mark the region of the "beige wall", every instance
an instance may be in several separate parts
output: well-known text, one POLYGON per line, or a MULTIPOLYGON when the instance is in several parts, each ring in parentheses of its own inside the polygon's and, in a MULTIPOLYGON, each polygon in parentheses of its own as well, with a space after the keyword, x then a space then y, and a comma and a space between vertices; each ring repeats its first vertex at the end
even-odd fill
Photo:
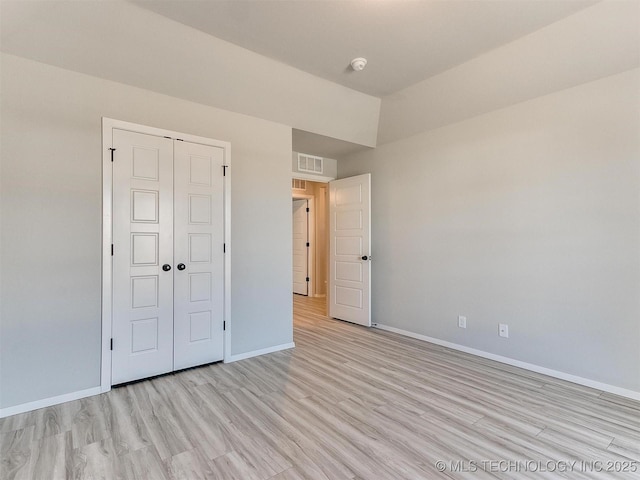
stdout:
POLYGON ((316 266, 315 270, 316 274, 315 295, 326 296, 327 292, 329 249, 329 242, 328 235, 329 229, 328 204, 328 184, 315 183, 315 190, 316 220, 316 255, 315 260, 316 266))
POLYGON ((100 378, 102 175, 101 116, 232 142, 231 268, 232 288, 232 355, 286 344, 292 341, 291 270, 291 127, 206 106, 3 54, 1 61, 0 226, 0 407, 7 407, 99 386, 100 378))
POLYGON ((640 70, 634 69, 378 147, 377 149, 339 160, 339 177, 372 172, 373 321, 416 333, 637 392, 640 386, 640 70), (509 324, 510 339, 498 337, 498 323, 509 324), (468 329, 457 328, 457 315, 467 315, 468 329))

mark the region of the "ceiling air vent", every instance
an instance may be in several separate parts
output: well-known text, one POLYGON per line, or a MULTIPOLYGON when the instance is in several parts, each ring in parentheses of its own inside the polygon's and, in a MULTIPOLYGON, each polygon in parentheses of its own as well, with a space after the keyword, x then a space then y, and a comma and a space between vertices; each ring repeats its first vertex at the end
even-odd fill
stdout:
POLYGON ((318 174, 323 174, 323 158, 306 154, 298 153, 298 170, 301 172, 306 172, 318 174))

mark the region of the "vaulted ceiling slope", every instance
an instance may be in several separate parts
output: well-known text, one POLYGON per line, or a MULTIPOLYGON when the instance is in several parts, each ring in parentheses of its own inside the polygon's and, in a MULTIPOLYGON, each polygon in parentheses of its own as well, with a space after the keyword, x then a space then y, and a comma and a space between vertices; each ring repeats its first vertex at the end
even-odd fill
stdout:
POLYGON ((640 2, 636 0, 595 1, 591 0, 315 0, 181 0, 86 1, 64 0, 29 1, 1 0, 0 48, 3 52, 212 106, 293 126, 295 150, 326 156, 340 157, 360 148, 390 142, 546 94, 640 66, 640 2), (348 68, 351 58, 362 55, 370 60, 365 71, 357 73, 348 68))
POLYGON ((375 146, 380 104, 380 99, 320 78, 207 34, 127 2, 118 0, 98 1, 55 0, 37 1, 4 1, 0 3, 0 48, 6 53, 215 107, 272 121, 326 137, 365 146, 375 146))
POLYGON ((371 95, 383 97, 465 62, 481 54, 561 19, 592 4, 595 0, 500 0, 467 1, 419 0, 278 0, 274 1, 256 0, 131 0, 139 5, 212 35, 323 78, 371 95), (369 61, 365 71, 358 73, 349 68, 350 59, 365 56, 369 61))
POLYGON ((640 1, 604 1, 521 38, 484 54, 465 63, 385 97, 382 105, 378 139, 378 145, 407 137, 571 87, 635 68, 640 67, 640 1))

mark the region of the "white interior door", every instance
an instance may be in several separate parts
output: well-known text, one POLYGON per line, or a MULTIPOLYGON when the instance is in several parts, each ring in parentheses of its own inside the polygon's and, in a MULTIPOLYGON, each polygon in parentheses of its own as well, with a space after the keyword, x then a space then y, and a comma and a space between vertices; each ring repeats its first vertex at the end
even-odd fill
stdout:
POLYGON ((119 384, 223 359, 223 334, 225 278, 224 247, 225 231, 224 176, 225 148, 181 141, 165 137, 133 132, 114 128, 112 142, 115 151, 113 166, 113 291, 111 384, 119 384))
POLYGON ((223 148, 180 141, 175 141, 174 152, 174 204, 175 246, 174 255, 176 266, 174 270, 174 370, 222 360, 223 356, 224 278, 224 184, 223 169, 225 152, 223 148))
POLYGON ((305 295, 308 295, 308 211, 308 200, 293 200, 293 293, 305 295))
POLYGON ((173 143, 171 139, 113 129, 113 146, 116 150, 117 158, 113 165, 113 260, 112 385, 169 372, 173 369, 173 271, 167 269, 173 266, 173 143))
POLYGON ((330 231, 329 316, 366 326, 371 326, 371 245, 370 240, 371 216, 370 209, 371 199, 370 194, 371 174, 365 174, 330 182, 330 231))

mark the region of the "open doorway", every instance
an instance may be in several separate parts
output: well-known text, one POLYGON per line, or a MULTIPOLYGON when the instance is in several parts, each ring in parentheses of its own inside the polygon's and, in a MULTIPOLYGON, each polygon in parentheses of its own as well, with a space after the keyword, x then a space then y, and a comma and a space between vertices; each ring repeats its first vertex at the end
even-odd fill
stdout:
POLYGON ((317 308, 321 306, 322 314, 326 315, 327 309, 326 301, 328 288, 329 253, 328 220, 328 184, 320 182, 293 178, 292 183, 292 214, 293 236, 293 280, 292 291, 299 301, 306 301, 301 297, 307 297, 309 303, 313 303, 317 308))
POLYGON ((292 202, 292 222, 293 240, 292 244, 293 256, 293 293, 299 295, 308 296, 313 290, 310 277, 311 267, 310 236, 311 236, 309 219, 310 211, 310 199, 296 199, 294 198, 292 202))

